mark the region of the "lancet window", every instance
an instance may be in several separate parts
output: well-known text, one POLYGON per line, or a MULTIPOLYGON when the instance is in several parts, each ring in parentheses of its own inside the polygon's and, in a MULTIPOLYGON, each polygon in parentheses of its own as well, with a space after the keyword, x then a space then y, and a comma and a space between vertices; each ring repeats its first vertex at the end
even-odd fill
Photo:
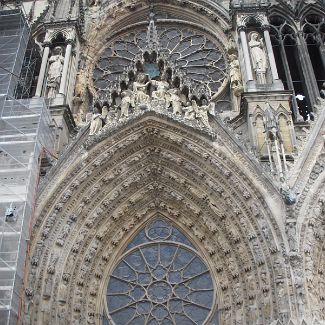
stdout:
POLYGON ((280 78, 283 82, 285 89, 294 91, 293 102, 293 111, 295 119, 303 118, 307 119, 311 109, 311 103, 307 89, 303 72, 301 68, 297 44, 297 35, 293 28, 287 23, 285 19, 279 16, 272 16, 270 19, 271 28, 270 33, 275 57, 280 78))
POLYGON ((321 90, 322 86, 325 81, 325 44, 324 46, 325 38, 325 22, 324 18, 314 14, 310 14, 305 17, 304 21, 303 30, 303 34, 305 41, 307 45, 309 56, 310 56, 313 69, 319 90, 321 90))

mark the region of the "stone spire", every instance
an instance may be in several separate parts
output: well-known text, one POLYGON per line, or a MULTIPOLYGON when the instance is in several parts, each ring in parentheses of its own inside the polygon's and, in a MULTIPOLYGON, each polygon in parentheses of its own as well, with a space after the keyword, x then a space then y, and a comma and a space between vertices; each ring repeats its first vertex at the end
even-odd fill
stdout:
POLYGON ((150 9, 149 20, 149 24, 147 34, 147 49, 151 51, 153 50, 157 50, 159 45, 157 28, 156 27, 156 21, 155 14, 153 10, 153 4, 151 4, 150 9))

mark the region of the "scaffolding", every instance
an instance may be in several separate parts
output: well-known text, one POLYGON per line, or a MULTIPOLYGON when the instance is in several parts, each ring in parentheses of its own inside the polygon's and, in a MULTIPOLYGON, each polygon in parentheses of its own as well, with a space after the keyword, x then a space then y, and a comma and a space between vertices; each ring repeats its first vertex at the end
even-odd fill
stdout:
POLYGON ((29 39, 29 28, 26 20, 20 9, 14 9, 10 10, 4 10, 0 11, 0 96, 5 95, 14 96, 15 89, 16 89, 25 55, 26 50, 29 39))
POLYGON ((51 121, 50 114, 43 98, 24 99, 20 100, 2 97, 0 101, 0 323, 4 325, 14 323, 17 319, 22 288, 24 267, 35 198, 39 175, 41 161, 47 152, 51 152, 54 141, 54 135, 49 126, 51 121))
POLYGON ((27 48, 22 68, 20 76, 15 92, 15 98, 20 99, 28 98, 32 97, 35 93, 37 82, 35 78, 35 72, 40 63, 41 59, 40 54, 34 43, 30 41, 27 48))
POLYGON ((29 237, 40 170, 40 166, 47 152, 51 152, 54 141, 54 135, 49 126, 51 121, 50 113, 43 98, 36 98, 26 99, 29 97, 37 54, 32 50, 26 52, 27 45, 29 40, 29 28, 21 8, 3 8, 0 12, 0 325, 17 324, 23 287, 24 270, 29 237), (14 98, 15 93, 18 98, 26 98, 22 99, 14 98))

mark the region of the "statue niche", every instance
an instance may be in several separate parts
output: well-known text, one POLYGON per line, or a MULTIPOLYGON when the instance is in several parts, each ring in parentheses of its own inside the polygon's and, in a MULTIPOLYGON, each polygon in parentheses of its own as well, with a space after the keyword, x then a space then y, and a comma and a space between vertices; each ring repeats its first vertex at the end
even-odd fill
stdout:
POLYGON ((209 118, 209 114, 214 116, 215 104, 209 100, 210 98, 209 91, 203 87, 198 87, 192 86, 190 81, 185 78, 180 72, 165 63, 165 60, 154 51, 150 53, 146 52, 137 60, 135 65, 130 67, 126 67, 123 77, 110 86, 109 92, 97 99, 97 102, 104 103, 98 107, 94 107, 92 117, 90 123, 90 131, 89 135, 96 135, 105 125, 109 127, 117 122, 123 122, 136 115, 142 114, 146 111, 155 111, 161 114, 169 115, 173 118, 179 119, 195 127, 210 129, 209 118))
POLYGON ((47 80, 47 94, 48 98, 52 99, 55 98, 59 90, 60 84, 63 68, 64 58, 62 54, 62 47, 58 46, 54 48, 53 53, 49 59, 49 66, 47 80))
POLYGON ((257 81, 260 84, 266 84, 266 74, 268 65, 266 52, 265 49, 263 40, 257 32, 252 32, 250 36, 249 46, 250 48, 251 58, 253 69, 255 73, 257 81))

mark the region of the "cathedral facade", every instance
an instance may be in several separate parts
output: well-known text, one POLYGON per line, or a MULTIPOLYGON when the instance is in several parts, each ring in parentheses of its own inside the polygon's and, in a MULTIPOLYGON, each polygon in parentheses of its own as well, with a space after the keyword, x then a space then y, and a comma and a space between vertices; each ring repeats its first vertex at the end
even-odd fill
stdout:
POLYGON ((0 56, 8 55, 2 62, 0 105, 0 175, 0 207, 3 215, 0 260, 0 324, 55 325, 325 325, 325 4, 324 0, 93 0, 3 1, 0 8, 0 26, 2 34, 18 41, 10 45, 17 54, 8 68, 10 47, 1 47, 0 56), (23 178, 28 181, 28 186, 20 186, 23 178))

